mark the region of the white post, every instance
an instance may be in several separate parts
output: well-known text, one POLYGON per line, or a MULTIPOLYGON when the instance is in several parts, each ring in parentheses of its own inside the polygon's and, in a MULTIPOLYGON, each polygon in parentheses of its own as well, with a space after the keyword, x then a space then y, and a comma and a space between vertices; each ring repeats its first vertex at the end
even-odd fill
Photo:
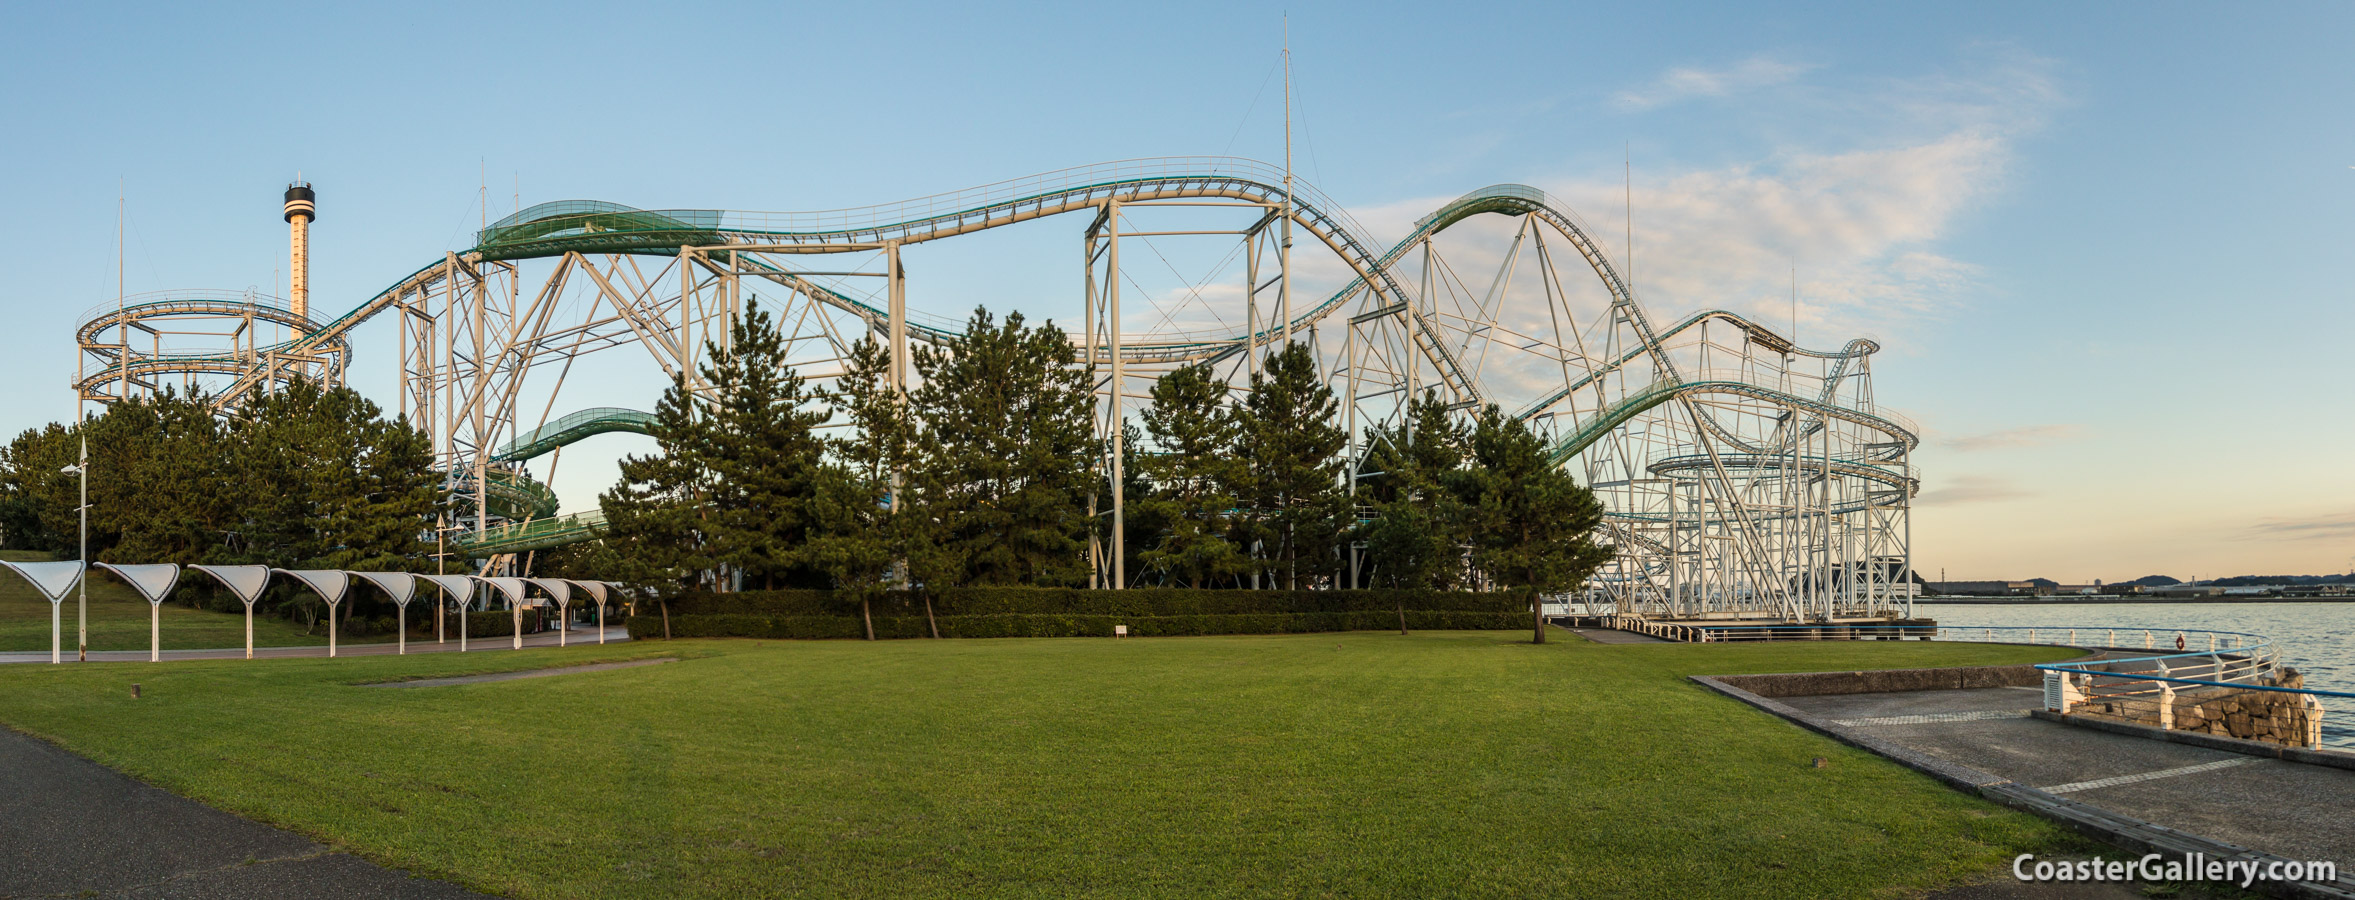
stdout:
POLYGON ((514 598, 510 597, 511 614, 513 625, 512 631, 513 649, 522 650, 523 642, 521 632, 520 605, 516 603, 514 598))
MULTIPOLYGON (((2159 691, 2160 698, 2157 716, 2159 727, 2164 730, 2172 730, 2174 690, 2170 682, 2154 681, 2159 691)), ((2165 678, 2173 674, 2170 666, 2162 659, 2155 662, 2158 677, 2165 678)))
POLYGON ((397 655, 405 655, 405 616, 406 606, 405 602, 397 605, 397 615, 398 619, 397 632, 397 655))
MULTIPOLYGON (((82 578, 78 585, 78 614, 79 620, 78 661, 87 661, 88 628, 87 623, 87 580, 88 576, 87 519, 88 500, 87 495, 88 474, 87 441, 85 436, 80 443, 80 459, 75 468, 80 478, 80 505, 79 509, 80 537, 80 546, 78 558, 84 569, 82 578)), ((127 395, 128 377, 126 373, 125 385, 127 395)))
POLYGON ((2320 729, 2324 710, 2317 698, 2310 694, 2301 694, 2300 699, 2300 706, 2303 711, 2303 728, 2300 737, 2302 746, 2309 749, 2320 748, 2320 729))
POLYGON ((160 662, 160 601, 151 600, 151 662, 160 662))
POLYGON ((337 656, 337 602, 331 601, 327 604, 329 608, 329 623, 330 641, 328 657, 332 658, 337 656))

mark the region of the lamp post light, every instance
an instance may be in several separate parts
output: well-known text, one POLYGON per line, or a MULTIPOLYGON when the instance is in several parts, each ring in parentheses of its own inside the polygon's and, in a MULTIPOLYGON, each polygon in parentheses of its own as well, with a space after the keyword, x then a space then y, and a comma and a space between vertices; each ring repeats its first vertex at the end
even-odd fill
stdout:
MULTIPOLYGON (((79 476, 80 481, 78 515, 80 536, 77 560, 87 569, 87 519, 88 501, 87 497, 88 477, 87 437, 80 439, 78 463, 61 468, 61 473, 79 476)), ((86 662, 88 637, 87 618, 87 576, 78 584, 78 662, 86 662)))

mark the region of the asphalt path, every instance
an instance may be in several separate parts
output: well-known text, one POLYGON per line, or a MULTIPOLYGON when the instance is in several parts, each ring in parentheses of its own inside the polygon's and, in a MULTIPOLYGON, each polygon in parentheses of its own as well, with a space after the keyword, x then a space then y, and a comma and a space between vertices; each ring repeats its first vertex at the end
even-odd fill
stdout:
POLYGON ((179 900, 309 898, 384 898, 388 900, 433 900, 486 897, 450 883, 410 876, 334 850, 296 834, 233 816, 139 781, 21 733, 0 728, 0 897, 175 898, 179 900))
MULTIPOLYGON (((243 819, 138 781, 35 738, 0 727, 0 898, 68 897, 274 900, 278 898, 381 898, 385 900, 433 900, 486 897, 446 882, 412 877, 319 844, 297 834, 243 819)), ((243 658, 242 648, 164 651, 164 661, 243 658)), ((256 648, 255 659, 324 657, 326 646, 256 648)), ((342 645, 338 656, 391 655, 399 649, 395 643, 342 645)), ((513 649, 512 636, 468 640, 467 653, 513 649)), ((454 637, 446 642, 409 641, 408 653, 460 652, 454 637)), ((91 661, 144 662, 147 651, 91 652, 91 661)), ((562 638, 568 645, 597 644, 596 628, 575 628, 562 638)), ((48 663, 45 653, 0 653, 0 663, 48 663)), ((525 648, 557 647, 560 635, 553 632, 525 636, 525 648)), ((625 630, 610 626, 606 643, 627 642, 625 630)))
POLYGON ((1785 697, 1779 702, 1854 730, 1929 756, 2181 832, 2299 860, 2325 860, 2337 863, 2343 876, 2355 873, 2355 770, 2250 756, 2030 718, 2027 711, 2042 706, 2041 690, 2024 686, 1986 689, 1785 697))

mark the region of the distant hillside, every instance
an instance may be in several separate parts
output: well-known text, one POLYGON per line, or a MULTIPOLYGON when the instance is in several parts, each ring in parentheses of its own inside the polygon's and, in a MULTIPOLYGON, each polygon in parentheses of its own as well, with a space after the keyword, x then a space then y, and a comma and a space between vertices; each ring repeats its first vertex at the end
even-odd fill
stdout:
POLYGON ((2026 582, 2045 588, 2053 588, 2058 587, 2058 582, 2049 579, 2041 578, 2029 578, 2026 582))
POLYGON ((2127 581, 2121 584, 2148 587, 2163 587, 2183 584, 2181 580, 2166 575, 2151 575, 2127 581))
POLYGON ((2214 579, 2209 584, 2221 587, 2244 587, 2264 585, 2307 585, 2355 583, 2355 574, 2340 574, 2336 575, 2245 575, 2214 579))

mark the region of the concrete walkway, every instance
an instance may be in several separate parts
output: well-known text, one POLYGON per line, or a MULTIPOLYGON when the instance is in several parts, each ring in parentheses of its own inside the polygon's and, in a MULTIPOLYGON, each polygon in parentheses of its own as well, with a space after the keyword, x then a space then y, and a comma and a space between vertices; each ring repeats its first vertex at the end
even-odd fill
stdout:
POLYGON ((1607 628, 1579 626, 1573 627, 1557 626, 1574 633, 1593 643, 1610 644, 1667 643, 1662 639, 1639 633, 1607 628))
POLYGON ((31 737, 0 728, 0 898, 55 896, 195 900, 242 898, 386 898, 390 900, 436 900, 484 897, 449 883, 413 877, 328 848, 293 833, 252 822, 150 786, 31 737))
MULTIPOLYGON (((217 649, 163 650, 163 661, 229 659, 243 659, 245 650, 241 647, 217 649)), ((314 646, 282 647, 255 647, 254 659, 327 657, 327 647, 323 644, 314 646)), ((398 643, 339 644, 337 657, 393 655, 399 650, 398 643)), ((405 650, 409 654, 461 651, 454 627, 445 641, 410 639, 405 650)), ((513 636, 468 638, 465 652, 503 651, 513 649, 513 636)), ((148 662, 150 654, 145 649, 132 651, 93 651, 88 655, 93 662, 148 662)), ((574 626, 563 638, 567 647, 598 644, 596 626, 574 626)), ((48 650, 32 652, 0 652, 0 663, 50 663, 48 650)), ((524 636, 524 648, 531 649, 560 646, 558 633, 551 631, 524 636)), ((605 642, 609 644, 630 641, 627 631, 615 624, 607 625, 605 642)), ((64 664, 76 662, 76 652, 69 642, 63 653, 64 664)))
POLYGON ((2182 832, 2296 860, 2328 860, 2338 863, 2343 879, 2355 873, 2355 771, 2258 757, 2095 730, 2028 717, 2029 710, 2042 706, 2041 691, 2026 686, 1983 689, 1780 697, 1778 702, 1830 723, 1941 760, 2094 807, 2182 832))

